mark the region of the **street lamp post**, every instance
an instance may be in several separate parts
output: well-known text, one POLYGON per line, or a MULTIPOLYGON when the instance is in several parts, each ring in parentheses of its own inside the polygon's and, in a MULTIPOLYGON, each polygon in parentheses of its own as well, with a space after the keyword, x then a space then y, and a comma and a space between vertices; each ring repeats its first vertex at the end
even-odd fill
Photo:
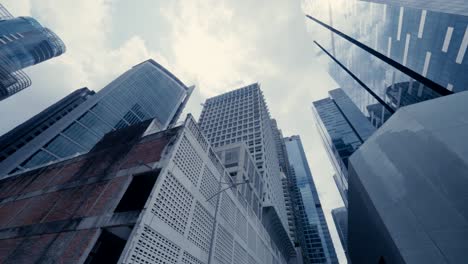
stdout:
POLYGON ((216 230, 217 222, 217 218, 220 202, 220 194, 225 191, 231 188, 236 187, 240 185, 249 183, 249 182, 248 178, 247 180, 240 182, 234 183, 230 183, 222 182, 221 179, 218 183, 218 191, 206 200, 207 202, 214 198, 215 197, 217 197, 215 209, 215 213, 214 217, 213 226, 211 234, 210 245, 208 259, 208 264, 211 264, 213 252, 215 231, 216 230), (225 188, 221 188, 223 183, 224 184, 231 184, 225 188))

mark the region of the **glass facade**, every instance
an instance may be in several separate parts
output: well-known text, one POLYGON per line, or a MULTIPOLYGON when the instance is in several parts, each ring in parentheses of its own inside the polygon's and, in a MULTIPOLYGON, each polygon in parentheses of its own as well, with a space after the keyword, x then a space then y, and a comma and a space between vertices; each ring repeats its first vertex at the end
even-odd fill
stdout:
POLYGON ((43 137, 39 138, 40 142, 31 141, 32 144, 22 147, 28 149, 28 154, 16 153, 11 156, 0 164, 0 171, 7 173, 37 166, 50 161, 89 151, 107 132, 141 122, 150 119, 155 119, 159 124, 161 129, 165 129, 176 121, 193 88, 188 88, 160 65, 151 59, 135 66, 123 74, 74 110, 64 118, 45 131, 43 137), (44 141, 44 137, 51 138, 44 141))
POLYGON ((348 251, 347 247, 348 243, 348 215, 347 208, 343 207, 333 209, 331 213, 341 242, 342 245, 349 263, 350 263, 350 261, 348 255, 348 251))
POLYGON ((88 99, 96 93, 86 88, 82 88, 73 92, 59 101, 15 128, 4 135, 0 137, 0 162, 4 161, 4 160, 27 144, 51 126, 63 118, 88 99))
POLYGON ((304 263, 338 263, 337 257, 324 215, 314 182, 306 158, 301 141, 299 136, 292 136, 284 139, 291 170, 291 184, 293 185, 292 192, 296 216, 296 234, 302 250, 304 263))
POLYGON ((29 17, 12 17, 4 7, 0 5, 0 59, 1 63, 0 70, 0 100, 1 100, 25 88, 31 84, 29 78, 23 73, 20 70, 26 67, 31 66, 60 55, 65 52, 65 46, 59 37, 49 29, 42 26, 33 18, 29 17))
POLYGON ((334 168, 336 173, 335 178, 338 188, 345 204, 347 207, 348 183, 348 159, 362 144, 366 140, 371 136, 375 129, 354 104, 342 89, 336 89, 329 92, 330 97, 314 102, 312 108, 317 127, 322 138, 323 143, 334 168))
POLYGON ((385 4, 400 5, 406 7, 410 7, 420 9, 425 9, 438 12, 468 16, 468 6, 465 0, 452 0, 448 1, 442 0, 427 0, 423 1, 417 0, 360 0, 365 1, 385 4))
MULTIPOLYGON (((450 91, 457 92, 465 91, 468 86, 468 59, 465 55, 468 44, 468 16, 416 8, 412 5, 398 5, 396 0, 388 4, 359 1, 338 0, 332 2, 321 0, 319 1, 307 1, 304 7, 306 13, 331 26, 404 66, 435 82, 450 91)), ((311 20, 307 20, 307 25, 317 31, 317 36, 324 36, 317 40, 343 64, 395 110, 404 105, 399 102, 405 101, 405 97, 411 97, 411 103, 419 102, 441 96, 407 75, 400 70, 387 64, 381 60, 355 45, 311 20), (393 98, 388 94, 393 93, 393 98)), ((371 121, 374 126, 379 127, 386 121, 391 114, 354 80, 334 62, 330 62, 329 71, 332 76, 359 108, 371 121)))

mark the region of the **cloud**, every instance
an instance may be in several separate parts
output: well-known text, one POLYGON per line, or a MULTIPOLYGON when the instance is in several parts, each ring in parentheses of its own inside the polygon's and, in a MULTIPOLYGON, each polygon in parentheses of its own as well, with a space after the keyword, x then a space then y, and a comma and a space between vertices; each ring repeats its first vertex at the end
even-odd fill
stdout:
POLYGON ((268 61, 255 56, 258 52, 256 42, 252 34, 248 34, 248 30, 243 30, 247 22, 240 21, 235 8, 226 1, 198 1, 174 1, 163 7, 161 12, 172 27, 170 38, 173 46, 175 68, 188 79, 199 85, 202 94, 206 96, 212 96, 239 86, 255 81, 255 73, 276 73, 276 67, 268 61))

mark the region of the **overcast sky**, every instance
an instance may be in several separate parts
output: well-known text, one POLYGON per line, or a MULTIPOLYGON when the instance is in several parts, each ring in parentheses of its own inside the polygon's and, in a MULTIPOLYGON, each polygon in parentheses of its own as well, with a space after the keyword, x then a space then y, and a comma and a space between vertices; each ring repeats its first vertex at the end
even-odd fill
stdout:
POLYGON ((301 1, 273 0, 192 0, 188 1, 126 0, 3 0, 3 5, 15 16, 32 16, 45 26, 50 28, 60 36, 67 46, 66 54, 24 70, 32 78, 32 86, 0 103, 1 122, 0 133, 1 135, 76 89, 86 87, 98 91, 117 76, 134 65, 149 58, 153 58, 176 75, 187 85, 197 85, 186 110, 198 118, 201 108, 200 104, 207 98, 255 82, 260 82, 272 115, 276 119, 285 136, 297 134, 301 136, 337 253, 341 263, 347 263, 330 212, 334 208, 343 206, 332 177, 332 169, 315 126, 311 110, 311 102, 326 97, 328 90, 338 88, 326 71, 328 59, 318 55, 318 49, 313 45, 314 35, 313 29, 307 32, 304 15, 301 9, 301 1))

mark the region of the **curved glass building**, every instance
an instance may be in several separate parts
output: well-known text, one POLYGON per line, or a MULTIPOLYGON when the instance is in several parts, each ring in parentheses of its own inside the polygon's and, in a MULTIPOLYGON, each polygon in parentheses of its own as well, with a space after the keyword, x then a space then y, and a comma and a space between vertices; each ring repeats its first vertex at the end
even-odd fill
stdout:
POLYGON ((44 27, 32 17, 19 17, 15 18, 2 6, 0 6, 0 101, 18 92, 31 85, 29 77, 20 70, 22 69, 40 63, 54 57, 61 55, 65 52, 65 45, 59 37, 49 29, 44 27))
POLYGON ((31 139, 27 137, 15 141, 24 143, 20 148, 16 147, 5 153, 1 152, 0 159, 0 178, 9 177, 12 173, 29 169, 51 162, 89 151, 106 133, 147 120, 153 119, 153 128, 163 130, 174 125, 178 118, 191 94, 193 87, 187 87, 176 77, 155 61, 150 59, 135 66, 121 75, 95 94, 89 94, 84 102, 74 104, 66 109, 70 109, 58 121, 54 115, 49 115, 49 121, 45 120, 38 130, 33 130, 37 135, 31 139))

